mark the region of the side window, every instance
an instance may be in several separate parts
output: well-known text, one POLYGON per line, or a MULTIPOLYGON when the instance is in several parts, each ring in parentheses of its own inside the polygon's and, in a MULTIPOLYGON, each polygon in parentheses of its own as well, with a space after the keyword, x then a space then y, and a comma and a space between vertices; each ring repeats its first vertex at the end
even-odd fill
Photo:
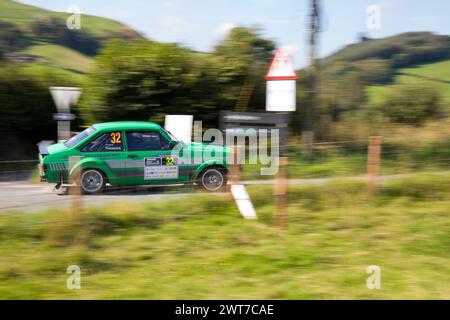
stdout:
POLYGON ((165 150, 169 149, 169 141, 165 138, 158 132, 154 131, 131 131, 126 133, 128 151, 146 151, 165 150))
POLYGON ((106 151, 104 152, 117 151, 123 151, 123 146, 122 131, 116 131, 114 132, 110 132, 102 134, 84 145, 81 149, 82 152, 99 152, 106 151))

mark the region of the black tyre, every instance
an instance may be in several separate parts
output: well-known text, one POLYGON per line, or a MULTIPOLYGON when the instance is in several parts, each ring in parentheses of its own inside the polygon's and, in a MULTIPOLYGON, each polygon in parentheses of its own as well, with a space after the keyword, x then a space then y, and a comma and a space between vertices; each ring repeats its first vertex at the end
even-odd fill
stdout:
POLYGON ((204 169, 200 174, 198 184, 203 188, 208 191, 212 192, 219 191, 226 186, 227 180, 226 170, 220 168, 214 167, 204 169))
POLYGON ((106 178, 103 172, 99 170, 95 169, 85 169, 81 174, 79 178, 78 184, 79 184, 83 192, 87 194, 93 194, 102 192, 106 184, 106 178))

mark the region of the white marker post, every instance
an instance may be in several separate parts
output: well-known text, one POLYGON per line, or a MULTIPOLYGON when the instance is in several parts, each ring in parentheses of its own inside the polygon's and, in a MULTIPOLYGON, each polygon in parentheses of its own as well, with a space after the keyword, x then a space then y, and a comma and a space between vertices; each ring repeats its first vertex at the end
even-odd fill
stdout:
POLYGON ((277 112, 292 112, 296 111, 296 81, 297 77, 294 66, 289 54, 284 49, 277 49, 265 79, 266 79, 266 111, 277 112))
MULTIPOLYGON (((296 81, 297 77, 291 57, 286 50, 281 49, 277 49, 266 77, 266 111, 285 113, 296 112, 296 81)), ((285 223, 287 208, 287 157, 282 156, 277 160, 279 164, 279 172, 275 182, 274 195, 276 200, 275 209, 274 225, 279 228, 283 228, 285 223)), ((284 123, 280 129, 284 131, 281 141, 285 141, 288 134, 287 128, 289 123, 284 123)), ((281 150, 280 155, 285 153, 281 150)), ((280 142, 280 149, 282 147, 280 142)))
POLYGON ((245 185, 232 185, 231 188, 231 192, 234 199, 242 216, 246 219, 250 219, 252 220, 257 219, 257 216, 255 210, 248 194, 244 186, 245 185))
POLYGON ((165 115, 165 129, 172 133, 175 137, 186 143, 190 143, 192 139, 193 115, 165 115))
POLYGON ((65 140, 69 139, 71 135, 70 126, 70 121, 75 120, 75 115, 70 113, 70 108, 76 104, 82 92, 82 89, 77 87, 50 87, 49 89, 57 109, 58 113, 53 115, 54 120, 58 120, 58 141, 65 140))

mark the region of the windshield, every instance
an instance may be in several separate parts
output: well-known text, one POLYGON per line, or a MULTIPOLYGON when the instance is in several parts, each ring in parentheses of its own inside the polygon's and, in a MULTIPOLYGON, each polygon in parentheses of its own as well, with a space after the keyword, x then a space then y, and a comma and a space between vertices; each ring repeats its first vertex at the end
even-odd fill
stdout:
POLYGON ((82 141, 93 133, 96 129, 93 127, 89 127, 78 134, 74 136, 64 143, 66 147, 70 148, 82 141))
POLYGON ((175 142, 184 144, 184 143, 174 136, 171 132, 164 128, 162 128, 164 132, 168 135, 171 140, 175 142))

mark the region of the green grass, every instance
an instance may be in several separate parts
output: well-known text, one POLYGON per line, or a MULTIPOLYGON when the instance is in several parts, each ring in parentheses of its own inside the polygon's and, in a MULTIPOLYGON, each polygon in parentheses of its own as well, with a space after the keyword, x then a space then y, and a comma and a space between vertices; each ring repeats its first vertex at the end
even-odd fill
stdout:
POLYGON ((48 11, 40 8, 9 0, 0 0, 0 20, 15 24, 19 26, 23 26, 28 24, 33 17, 48 14, 48 11))
MULTIPOLYGON (((417 82, 422 83, 425 81, 435 84, 439 89, 445 102, 450 104, 450 60, 428 64, 412 68, 405 68, 398 71, 399 74, 394 79, 395 83, 415 83, 417 82)), ((367 89, 369 100, 376 103, 381 101, 388 91, 391 86, 368 86, 367 89)))
POLYGON ((41 58, 40 64, 44 64, 55 68, 62 69, 68 71, 82 74, 87 73, 92 69, 93 65, 92 59, 76 51, 69 48, 58 45, 52 44, 41 44, 27 48, 26 53, 31 54, 37 56, 41 58))
POLYGON ((79 299, 93 298, 194 299, 385 299, 450 298, 450 250, 450 219, 449 212, 450 173, 437 175, 420 175, 404 180, 393 181, 383 187, 376 196, 370 196, 362 184, 337 181, 322 186, 290 188, 287 229, 279 230, 272 227, 273 211, 272 187, 251 187, 249 191, 259 216, 257 221, 243 221, 228 195, 195 194, 180 201, 160 201, 140 205, 125 203, 87 209, 78 224, 68 223, 69 214, 64 211, 52 210, 33 214, 18 212, 3 213, 0 218, 0 298, 79 299), (66 290, 66 267, 73 264, 80 265, 82 274, 81 290, 66 290), (368 265, 380 265, 382 272, 381 290, 367 290, 366 285, 368 265))

